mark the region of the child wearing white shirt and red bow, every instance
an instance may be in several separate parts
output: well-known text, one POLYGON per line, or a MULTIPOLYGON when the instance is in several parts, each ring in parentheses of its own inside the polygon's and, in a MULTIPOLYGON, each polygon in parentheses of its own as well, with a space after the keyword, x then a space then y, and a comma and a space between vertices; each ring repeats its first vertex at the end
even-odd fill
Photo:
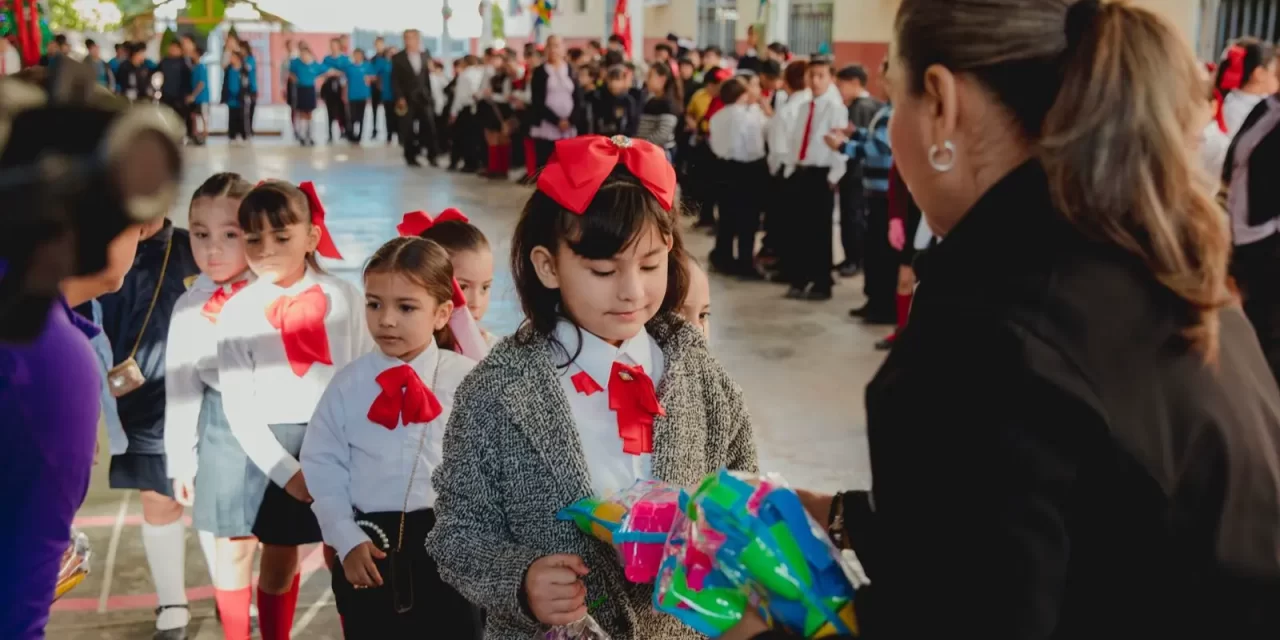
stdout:
POLYGON ((474 617, 468 601, 441 580, 434 561, 425 551, 424 541, 435 522, 435 494, 430 475, 441 462, 445 425, 450 416, 454 392, 476 362, 451 350, 448 323, 453 311, 453 272, 448 253, 436 243, 416 237, 401 237, 388 242, 375 253, 364 270, 367 326, 379 348, 359 358, 337 373, 325 392, 308 427, 301 460, 325 542, 334 547, 343 564, 332 571, 332 586, 347 637, 409 638, 428 630, 439 637, 468 638, 475 636, 474 617))
POLYGON ((218 370, 229 427, 247 455, 245 513, 256 514, 253 533, 264 546, 258 590, 259 622, 263 640, 288 640, 291 630, 298 594, 298 545, 320 542, 322 533, 309 505, 312 500, 298 459, 304 434, 323 392, 338 370, 373 349, 363 318, 364 299, 356 287, 321 270, 314 254, 336 259, 341 258, 325 226, 323 208, 311 182, 298 186, 273 180, 256 186, 242 201, 237 215, 245 234, 246 258, 257 280, 226 303, 219 318, 218 370))

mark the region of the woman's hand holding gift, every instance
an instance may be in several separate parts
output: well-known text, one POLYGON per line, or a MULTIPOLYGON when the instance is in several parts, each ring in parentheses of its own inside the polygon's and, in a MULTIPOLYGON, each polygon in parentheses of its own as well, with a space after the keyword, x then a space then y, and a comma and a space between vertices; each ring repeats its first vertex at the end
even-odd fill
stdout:
POLYGON ((571 624, 587 615, 585 584, 580 580, 590 572, 581 558, 570 554, 559 554, 540 558, 529 567, 525 579, 525 593, 532 616, 541 623, 552 626, 571 624))

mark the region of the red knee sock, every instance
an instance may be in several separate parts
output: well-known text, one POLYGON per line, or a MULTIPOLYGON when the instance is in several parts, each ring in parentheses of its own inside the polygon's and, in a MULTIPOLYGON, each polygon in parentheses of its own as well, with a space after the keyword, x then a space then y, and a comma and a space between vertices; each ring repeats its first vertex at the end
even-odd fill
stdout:
POLYGON ((296 575, 289 591, 283 594, 277 595, 266 593, 259 586, 258 593, 259 623, 263 640, 289 640, 298 598, 300 575, 296 575))
POLYGON ((897 330, 900 331, 906 326, 909 315, 913 294, 897 294, 896 298, 897 318, 897 330))
POLYGON ((534 141, 531 137, 527 136, 524 139, 524 148, 526 163, 526 169, 529 176, 536 176, 537 170, 536 151, 534 141))
POLYGON ((250 640, 251 621, 250 616, 250 607, 252 600, 252 589, 247 586, 241 589, 229 591, 223 590, 215 590, 215 600, 220 617, 225 640, 250 640))
POLYGON ((513 150, 511 144, 509 143, 501 145, 501 160, 502 173, 505 175, 509 173, 512 167, 513 150))
POLYGON ((497 145, 488 145, 487 150, 488 154, 487 169, 490 173, 495 173, 499 170, 500 158, 499 150, 497 145))

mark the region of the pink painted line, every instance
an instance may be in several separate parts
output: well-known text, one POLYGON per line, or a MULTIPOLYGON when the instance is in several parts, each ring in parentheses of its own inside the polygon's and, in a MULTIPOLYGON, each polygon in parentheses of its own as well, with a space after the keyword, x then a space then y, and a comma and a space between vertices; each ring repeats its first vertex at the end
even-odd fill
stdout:
MULTIPOLYGON (((154 594, 111 595, 107 602, 107 611, 147 609, 153 609, 158 606, 158 597, 154 594)), ((96 611, 99 603, 96 597, 73 598, 65 597, 53 604, 52 611, 59 612, 73 612, 96 611)), ((310 574, 324 567, 323 545, 315 545, 303 558, 300 569, 301 574, 310 574)), ((212 599, 215 591, 211 584, 187 589, 188 601, 193 602, 212 599)), ((256 588, 257 583, 256 574, 252 584, 256 588)))
MULTIPOLYGON (((96 516, 78 516, 73 521, 73 526, 80 529, 110 527, 114 526, 116 522, 116 516, 112 515, 100 515, 96 516)), ((135 514, 124 517, 124 525, 141 525, 143 521, 141 514, 135 514)), ((183 521, 186 526, 191 527, 191 518, 188 516, 184 516, 183 521)))

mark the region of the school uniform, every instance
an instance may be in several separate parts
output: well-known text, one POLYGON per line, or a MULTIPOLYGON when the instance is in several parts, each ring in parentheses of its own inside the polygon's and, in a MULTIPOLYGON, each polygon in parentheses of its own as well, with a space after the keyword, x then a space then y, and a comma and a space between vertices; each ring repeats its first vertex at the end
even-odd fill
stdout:
POLYGON ((450 112, 452 123, 450 131, 452 138, 450 152, 450 169, 459 169, 467 172, 478 170, 480 163, 480 148, 482 144, 482 138, 477 120, 477 94, 481 91, 484 78, 484 68, 477 66, 472 66, 459 73, 456 81, 450 112))
MULTIPOLYGON (((207 66, 198 62, 193 65, 192 72, 193 87, 195 91, 192 104, 192 116, 199 115, 203 120, 204 130, 200 132, 202 137, 197 139, 197 143, 202 144, 208 133, 209 112, 209 106, 211 99, 210 83, 207 66)), ((189 116, 188 122, 194 133, 194 124, 189 116)))
POLYGON ((509 173, 511 166, 511 155, 510 132, 506 127, 513 114, 510 102, 513 89, 511 76, 504 70, 495 70, 487 67, 485 77, 482 83, 482 91, 488 95, 477 106, 477 122, 486 132, 499 134, 503 141, 496 144, 486 144, 488 154, 486 166, 489 176, 505 178, 509 173))
POLYGON ((116 74, 117 85, 117 93, 134 102, 151 102, 153 98, 153 91, 150 81, 152 70, 148 64, 135 65, 131 61, 127 60, 121 63, 120 72, 116 74))
POLYGON ((330 143, 334 140, 333 130, 334 124, 338 126, 339 136, 344 137, 348 135, 347 125, 348 121, 347 106, 345 99, 345 74, 347 69, 351 64, 350 58, 345 55, 328 55, 322 61, 326 72, 336 71, 343 75, 331 75, 325 78, 321 86, 320 95, 325 104, 328 118, 327 130, 330 143))
POLYGON ((335 276, 309 269, 301 280, 286 289, 261 279, 231 298, 219 316, 218 371, 229 426, 251 463, 246 468, 245 513, 256 515, 253 533, 265 544, 292 546, 321 541, 320 529, 310 508, 285 492, 283 486, 301 469, 298 458, 306 428, 326 386, 340 368, 373 349, 365 323, 363 296, 356 287, 335 276))
POLYGON ((242 58, 248 81, 248 89, 246 103, 246 130, 249 136, 253 136, 255 132, 254 127, 254 120, 256 113, 256 108, 258 101, 258 85, 256 59, 251 50, 242 58))
POLYGON ((290 73, 294 76, 296 84, 294 108, 299 112, 306 114, 312 113, 317 108, 317 98, 316 81, 326 70, 324 65, 315 61, 307 63, 300 58, 294 58, 290 63, 290 73))
POLYGON ((788 243, 784 238, 791 229, 786 223, 787 212, 791 211, 785 175, 789 169, 790 158, 788 134, 788 127, 795 117, 794 113, 801 101, 797 98, 798 94, 789 94, 784 91, 775 91, 771 99, 774 114, 766 128, 767 163, 769 174, 769 190, 766 199, 763 226, 765 234, 761 242, 761 258, 772 259, 771 267, 785 280, 786 266, 783 256, 788 243))
POLYGON ((251 277, 220 286, 202 273, 194 279, 189 289, 177 300, 169 329, 165 362, 165 394, 166 398, 164 440, 168 476, 172 479, 195 479, 193 526, 221 538, 251 536, 256 513, 245 510, 247 456, 231 430, 224 411, 218 367, 218 320, 227 302, 251 283, 251 277))
POLYGON ((638 129, 640 116, 638 103, 628 91, 615 96, 605 85, 590 93, 588 100, 590 111, 589 125, 587 133, 611 137, 617 135, 635 137, 638 129))
POLYGON ((807 290, 810 297, 829 296, 833 283, 831 275, 833 214, 835 205, 834 185, 838 185, 847 169, 847 161, 844 154, 831 150, 824 141, 824 135, 835 129, 845 129, 848 125, 848 112, 838 93, 809 97, 789 113, 793 118, 788 127, 791 172, 787 179, 787 189, 794 207, 794 216, 786 223, 793 227, 792 243, 787 258, 794 268, 790 272, 793 293, 807 290))
POLYGON ((384 123, 387 133, 387 141, 390 142, 393 138, 396 126, 395 99, 394 91, 391 79, 391 64, 389 56, 380 53, 372 61, 373 72, 377 77, 376 81, 371 85, 371 104, 373 108, 373 134, 372 139, 376 139, 378 134, 378 122, 377 117, 380 106, 384 116, 384 123))
POLYGON ((337 373, 323 395, 309 426, 300 461, 314 501, 312 506, 326 541, 342 560, 357 546, 370 541, 391 557, 377 562, 384 585, 355 590, 339 566, 332 573, 332 587, 347 637, 410 638, 429 628, 438 637, 467 639, 475 636, 473 607, 454 589, 444 582, 423 543, 436 521, 432 472, 441 464, 444 435, 457 387, 476 364, 472 359, 439 348, 433 340, 426 350, 408 363, 377 350, 363 355, 337 373), (397 610, 407 604, 413 605, 406 613, 397 610), (399 527, 404 520, 403 539, 399 527))
MULTIPOLYGON (((850 157, 847 161, 848 165, 846 173, 839 184, 840 230, 840 238, 845 257, 843 266, 848 268, 848 272, 863 265, 864 249, 864 232, 866 224, 864 212, 865 206, 863 183, 863 159, 850 157)), ((850 124, 859 129, 864 129, 870 126, 884 105, 864 90, 861 95, 855 98, 848 107, 850 124)))
POLYGON ((680 124, 680 113, 676 105, 663 96, 650 96, 643 104, 638 119, 636 137, 648 141, 665 150, 669 158, 674 164, 677 145, 677 134, 680 124))
POLYGON ((754 247, 768 183, 768 170, 766 162, 765 130, 768 119, 759 106, 739 103, 727 106, 711 118, 709 146, 719 161, 718 195, 716 199, 720 204, 720 220, 717 230, 715 247, 711 255, 711 266, 721 272, 745 276, 756 274, 754 263, 754 247), (736 258, 734 250, 735 239, 737 245, 736 258))
POLYGON ((646 330, 616 348, 564 321, 554 331, 554 336, 539 335, 527 326, 498 344, 459 386, 445 437, 441 467, 434 474, 437 523, 427 540, 428 551, 437 559, 442 577, 486 611, 486 638, 493 640, 526 640, 540 628, 520 603, 525 571, 537 558, 556 553, 578 554, 592 570, 584 579, 588 602, 602 601, 592 614, 614 640, 691 639, 701 637, 673 617, 652 610, 653 585, 631 584, 625 579, 612 549, 585 537, 570 523, 556 521, 553 513, 580 498, 629 485, 642 477, 690 487, 720 467, 755 472, 758 463, 742 392, 710 354, 701 332, 672 313, 650 320, 646 330), (652 381, 663 414, 653 417, 651 440, 646 443, 644 429, 624 429, 609 406, 610 388, 619 385, 620 396, 636 403, 643 397, 641 373, 652 381), (631 381, 621 381, 624 370, 631 381))
POLYGON ((899 252, 888 243, 888 231, 891 212, 889 197, 893 159, 888 127, 893 113, 893 105, 885 105, 866 128, 858 128, 843 150, 844 154, 861 162, 863 193, 866 204, 867 233, 864 248, 865 293, 869 302, 862 313, 869 322, 892 324, 896 318, 895 305, 899 252))
POLYGON ((366 109, 371 97, 370 77, 375 75, 374 68, 367 61, 358 64, 354 62, 349 63, 343 70, 346 78, 346 94, 350 112, 350 120, 348 124, 349 139, 354 142, 358 142, 362 139, 366 109))
POLYGON ((159 69, 163 76, 160 94, 161 103, 172 109, 179 119, 186 122, 188 113, 186 99, 190 94, 193 87, 191 65, 185 57, 165 57, 160 63, 159 69))
POLYGON ((249 114, 248 106, 251 99, 249 95, 249 83, 247 70, 243 68, 238 69, 228 66, 224 71, 224 79, 222 87, 222 101, 228 108, 228 126, 227 135, 229 140, 235 140, 237 137, 248 140, 249 130, 248 124, 249 114))

